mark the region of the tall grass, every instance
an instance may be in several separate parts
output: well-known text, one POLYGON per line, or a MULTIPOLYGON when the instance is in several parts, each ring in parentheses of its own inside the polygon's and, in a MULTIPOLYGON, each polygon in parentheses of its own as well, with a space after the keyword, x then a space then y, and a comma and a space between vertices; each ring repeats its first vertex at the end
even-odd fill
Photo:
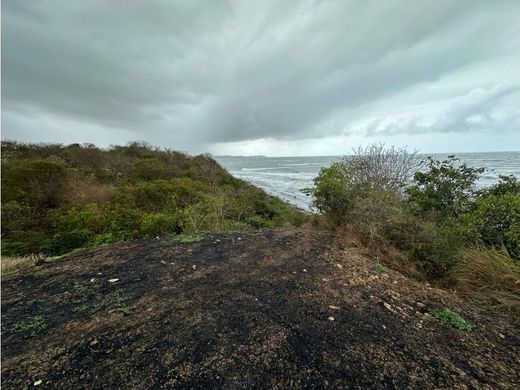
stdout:
POLYGON ((520 310, 520 263, 516 262, 510 257, 506 251, 491 248, 476 247, 459 252, 459 260, 457 264, 450 273, 450 279, 461 295, 483 301, 489 301, 505 308, 520 310))

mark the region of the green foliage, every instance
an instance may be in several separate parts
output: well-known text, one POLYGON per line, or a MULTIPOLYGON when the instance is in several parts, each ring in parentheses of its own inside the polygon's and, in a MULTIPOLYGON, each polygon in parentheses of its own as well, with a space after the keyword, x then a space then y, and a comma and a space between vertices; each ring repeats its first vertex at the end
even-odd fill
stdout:
POLYGON ((415 172, 412 183, 402 192, 404 181, 416 160, 402 151, 386 151, 378 145, 364 149, 352 158, 345 158, 320 171, 319 175, 315 178, 313 187, 303 191, 312 196, 313 206, 335 225, 345 225, 346 231, 355 232, 359 241, 368 247, 380 246, 376 251, 389 245, 403 251, 424 273, 433 278, 443 277, 453 269, 460 259, 460 251, 469 246, 482 243, 490 247, 505 248, 513 259, 520 258, 520 183, 513 176, 501 176, 498 184, 477 192, 473 185, 484 168, 473 168, 461 163, 453 155, 443 162, 428 158, 425 163, 426 170, 415 172))
POLYGON ((489 195, 502 196, 507 194, 520 195, 520 182, 515 176, 511 175, 499 175, 499 182, 478 192, 482 198, 489 195))
POLYGON ((140 159, 133 162, 130 173, 130 178, 137 181, 142 180, 147 181, 161 179, 167 179, 172 177, 173 175, 170 169, 168 169, 167 165, 161 162, 154 159, 140 159))
POLYGON ((144 216, 142 221, 141 228, 142 237, 146 238, 150 238, 172 234, 179 234, 182 230, 181 222, 178 216, 176 215, 161 213, 151 213, 144 216))
POLYGON ((352 180, 347 171, 345 164, 342 162, 337 162, 328 167, 322 168, 317 176, 314 180, 314 187, 302 190, 308 195, 312 195, 312 205, 321 213, 322 213, 330 219, 339 223, 344 217, 354 206, 354 192, 352 180))
POLYGON ((23 160, 21 161, 10 161, 2 163, 2 201, 16 201, 27 206, 43 208, 51 208, 56 207, 60 204, 62 197, 62 191, 65 185, 66 173, 65 168, 61 163, 50 160, 23 160))
POLYGON ((74 306, 73 310, 76 312, 91 315, 103 310, 119 310, 127 313, 129 312, 124 295, 121 290, 114 291, 104 294, 100 298, 95 284, 85 281, 81 282, 74 282, 70 288, 69 300, 74 306))
POLYGON ((45 253, 52 256, 58 256, 70 252, 75 249, 85 246, 92 238, 92 233, 86 229, 77 229, 72 231, 56 233, 51 239, 44 242, 41 249, 45 253))
POLYGON ((422 214, 432 212, 441 218, 448 217, 452 217, 456 218, 468 209, 469 205, 474 194, 474 184, 480 173, 484 172, 484 168, 474 168, 470 167, 465 164, 456 165, 459 160, 453 156, 449 156, 448 160, 438 161, 428 156, 426 163, 428 170, 425 172, 416 172, 414 175, 414 182, 407 190, 409 197, 409 201, 415 211, 422 214))
POLYGON ((29 333, 32 337, 37 335, 45 330, 47 326, 46 319, 41 315, 36 315, 29 318, 28 320, 14 324, 10 329, 11 331, 16 332, 29 333))
POLYGON ((430 277, 437 278, 442 276, 456 265, 458 258, 458 251, 465 245, 466 239, 463 229, 460 224, 451 220, 441 223, 424 221, 419 227, 415 241, 410 244, 411 253, 413 258, 421 269, 430 277))
POLYGON ((443 323, 451 326, 461 330, 470 331, 472 327, 461 315, 456 312, 449 309, 448 307, 444 309, 434 309, 430 311, 430 315, 437 319, 443 323))
POLYGON ((509 193, 498 191, 504 195, 489 195, 476 199, 473 209, 462 217, 470 237, 487 245, 497 247, 504 247, 513 259, 520 260, 520 194, 509 193))
POLYGON ((154 237, 160 235, 247 228, 282 226, 286 223, 300 224, 307 218, 300 212, 283 202, 266 194, 261 190, 233 177, 208 155, 192 157, 182 153, 152 147, 144 142, 135 142, 125 146, 113 146, 107 150, 101 150, 90 144, 65 146, 57 144, 24 144, 2 140, 2 250, 4 255, 25 255, 42 251, 51 255, 60 255, 76 249, 138 238, 154 237))

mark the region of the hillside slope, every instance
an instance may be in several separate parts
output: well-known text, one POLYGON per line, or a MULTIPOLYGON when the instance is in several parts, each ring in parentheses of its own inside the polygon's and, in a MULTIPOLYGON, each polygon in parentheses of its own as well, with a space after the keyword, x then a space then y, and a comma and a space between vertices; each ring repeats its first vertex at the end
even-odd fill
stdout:
POLYGON ((269 228, 292 224, 297 225, 306 218, 302 213, 278 199, 268 195, 264 191, 232 176, 208 155, 191 156, 177 151, 153 147, 139 142, 102 149, 93 145, 25 144, 2 140, 2 254, 10 257, 42 252, 51 256, 64 254, 78 248, 96 246, 139 238, 152 238, 169 234, 190 233, 201 231, 224 231, 232 229, 269 228))
POLYGON ((390 388, 512 388, 520 386, 520 336, 518 320, 483 314, 450 294, 410 280, 361 256, 352 248, 340 249, 329 234, 300 229, 294 230, 207 234, 199 241, 163 239, 137 240, 84 251, 4 279, 2 290, 2 386, 6 389, 21 389, 38 384, 40 388, 94 388, 122 386, 129 388, 326 388, 365 387, 390 388), (445 307, 458 310, 473 327, 473 331, 462 331, 445 325, 429 315, 430 310, 445 307))

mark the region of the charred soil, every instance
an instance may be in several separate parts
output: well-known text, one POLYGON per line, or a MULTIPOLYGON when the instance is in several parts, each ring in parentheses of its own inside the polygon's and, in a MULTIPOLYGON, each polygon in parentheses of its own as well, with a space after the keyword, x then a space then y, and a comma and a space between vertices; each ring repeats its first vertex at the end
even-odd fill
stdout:
POLYGON ((41 388, 312 388, 512 388, 520 386, 520 321, 480 310, 452 294, 409 279, 362 256, 353 248, 339 248, 329 233, 300 229, 292 230, 206 234, 197 241, 166 238, 135 241, 82 251, 61 259, 4 278, 2 288, 2 385, 4 389, 41 388), (456 310, 472 325, 472 331, 463 331, 446 325, 427 314, 432 310, 446 307, 456 310))

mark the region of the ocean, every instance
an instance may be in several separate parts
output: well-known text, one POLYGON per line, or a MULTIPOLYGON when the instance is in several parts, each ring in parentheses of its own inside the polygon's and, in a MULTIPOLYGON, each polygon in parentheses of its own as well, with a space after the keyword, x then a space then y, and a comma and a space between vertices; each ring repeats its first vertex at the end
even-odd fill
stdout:
MULTIPOLYGON (((255 156, 251 157, 235 156, 215 156, 216 160, 235 177, 245 180, 263 189, 268 193, 276 196, 304 210, 310 210, 310 198, 302 193, 301 189, 311 186, 313 180, 317 175, 321 168, 329 165, 341 157, 339 156, 289 157, 271 157, 255 156)), ((520 176, 520 152, 487 152, 485 153, 461 153, 455 155, 470 166, 487 168, 477 182, 477 186, 482 187, 492 184, 497 181, 499 174, 520 176)), ((431 156, 439 160, 446 158, 450 154, 432 154, 431 156)))

